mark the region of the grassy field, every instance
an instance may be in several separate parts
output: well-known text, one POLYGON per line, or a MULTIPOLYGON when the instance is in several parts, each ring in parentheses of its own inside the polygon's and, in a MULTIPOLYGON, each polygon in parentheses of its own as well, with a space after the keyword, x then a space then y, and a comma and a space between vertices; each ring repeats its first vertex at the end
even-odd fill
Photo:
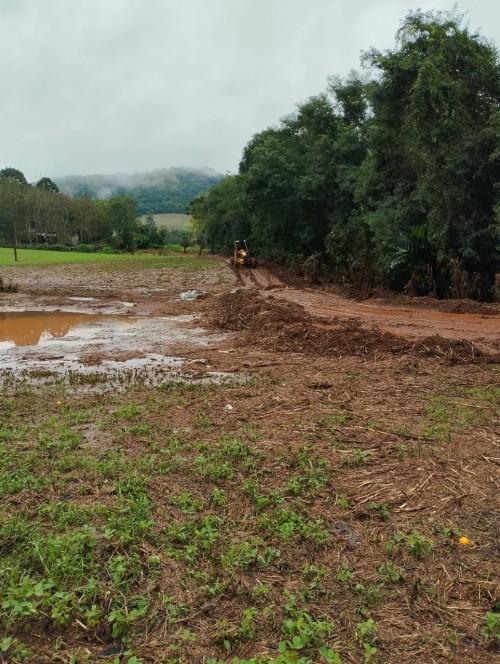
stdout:
MULTIPOLYGON (((168 230, 179 230, 186 226, 191 221, 191 215, 174 213, 162 213, 160 214, 154 214, 153 216, 158 228, 162 228, 168 230)), ((146 219, 146 214, 141 217, 142 222, 144 223, 146 219)))
POLYGON ((197 251, 193 248, 185 255, 182 251, 176 252, 167 252, 163 255, 159 255, 159 251, 130 254, 83 253, 70 251, 51 251, 22 249, 18 250, 18 262, 14 262, 13 250, 9 248, 0 248, 0 266, 15 266, 48 265, 118 262, 135 262, 139 265, 143 264, 147 267, 149 263, 153 267, 159 263, 163 263, 166 267, 171 266, 176 262, 187 266, 189 262, 197 261, 193 254, 197 251))

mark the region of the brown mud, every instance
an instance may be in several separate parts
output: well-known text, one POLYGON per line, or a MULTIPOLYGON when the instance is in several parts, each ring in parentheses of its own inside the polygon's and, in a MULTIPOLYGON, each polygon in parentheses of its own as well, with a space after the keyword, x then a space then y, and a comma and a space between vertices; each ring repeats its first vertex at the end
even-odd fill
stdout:
POLYGON ((215 268, 209 263, 205 272, 182 276, 167 268, 115 273, 105 264, 98 264, 90 270, 83 265, 42 266, 21 270, 14 268, 2 268, 4 276, 18 283, 20 293, 6 295, 1 301, 11 309, 62 309, 90 313, 131 313, 138 317, 150 317, 185 313, 212 308, 212 304, 206 302, 207 297, 218 296, 234 288, 257 290, 262 297, 275 299, 271 306, 282 300, 300 306, 313 318, 320 317, 323 324, 336 325, 356 321, 364 328, 412 340, 437 336, 449 340, 463 340, 488 353, 497 353, 500 349, 500 306, 464 301, 439 302, 425 298, 412 298, 384 293, 378 298, 373 296, 361 301, 321 289, 289 287, 280 276, 266 268, 233 270, 223 261, 215 268), (196 291, 203 297, 181 300, 181 293, 196 291))
POLYGON ((290 354, 371 357, 390 355, 437 358, 448 363, 495 361, 500 351, 500 317, 495 306, 470 303, 476 313, 458 313, 423 307, 421 301, 395 296, 393 305, 385 293, 383 299, 370 298, 362 302, 319 289, 291 287, 267 268, 233 270, 224 262, 207 262, 207 268, 190 273, 182 270, 154 269, 115 271, 101 264, 88 268, 82 265, 33 267, 26 269, 5 268, 8 277, 18 284, 20 292, 3 295, 2 302, 4 317, 0 321, 0 340, 5 342, 0 352, 0 366, 9 369, 37 369, 56 359, 60 370, 111 364, 139 359, 141 369, 165 357, 167 366, 173 357, 216 356, 217 365, 223 372, 231 354, 222 352, 225 345, 257 347, 269 352, 290 354), (35 321, 18 348, 8 348, 13 345, 12 325, 22 325, 29 320, 35 321), (44 317, 55 322, 58 317, 67 317, 63 325, 43 335, 39 323, 44 317), (69 319, 81 321, 82 326, 69 334, 69 319), (223 332, 237 331, 237 335, 224 341, 223 332), (84 319, 97 317, 93 325, 83 325, 84 319), (43 344, 35 346, 41 334, 43 344))

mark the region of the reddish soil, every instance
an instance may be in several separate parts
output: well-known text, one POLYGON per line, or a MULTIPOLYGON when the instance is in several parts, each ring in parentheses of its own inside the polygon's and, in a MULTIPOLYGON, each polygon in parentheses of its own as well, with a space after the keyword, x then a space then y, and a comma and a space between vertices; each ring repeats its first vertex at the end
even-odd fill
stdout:
POLYGON ((464 301, 452 301, 440 302, 426 298, 412 298, 384 293, 379 297, 370 297, 361 301, 319 288, 301 287, 289 287, 277 274, 266 268, 233 270, 221 263, 219 267, 207 266, 205 271, 184 275, 168 269, 156 269, 115 273, 104 263, 89 268, 81 265, 59 266, 41 266, 29 269, 3 268, 3 276, 19 284, 20 293, 3 296, 3 304, 11 304, 15 308, 33 308, 33 300, 25 293, 38 294, 36 305, 59 307, 70 304, 86 311, 125 312, 117 300, 134 302, 133 314, 137 316, 152 316, 190 313, 194 310, 212 310, 213 304, 210 300, 191 302, 179 302, 179 291, 200 288, 206 296, 219 295, 235 285, 247 290, 258 290, 261 296, 300 305, 311 317, 321 317, 323 325, 337 326, 355 321, 364 328, 411 340, 437 336, 449 340, 461 340, 474 345, 480 351, 496 354, 500 351, 500 306, 464 301), (97 298, 95 302, 68 302, 68 296, 90 294, 97 298))
POLYGON ((438 303, 427 299, 423 304, 421 299, 395 296, 389 302, 387 293, 383 299, 371 298, 360 302, 337 294, 316 289, 287 287, 280 279, 267 269, 259 268, 255 270, 240 270, 238 276, 244 289, 255 288, 266 291, 272 290, 272 297, 301 305, 311 316, 324 318, 328 323, 336 325, 348 321, 356 321, 365 328, 375 328, 382 333, 387 332, 406 339, 419 339, 436 336, 446 339, 466 341, 489 353, 497 353, 500 349, 500 307, 493 305, 483 305, 473 302, 454 302, 438 303), (460 313, 436 310, 437 303, 442 308, 460 309, 460 313), (476 313, 467 313, 472 309, 476 313))

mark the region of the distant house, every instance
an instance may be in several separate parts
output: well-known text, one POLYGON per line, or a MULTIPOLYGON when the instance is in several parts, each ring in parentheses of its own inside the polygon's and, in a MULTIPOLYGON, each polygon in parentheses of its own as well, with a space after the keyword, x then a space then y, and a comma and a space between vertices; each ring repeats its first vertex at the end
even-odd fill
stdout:
POLYGON ((56 243, 57 239, 57 235, 53 233, 34 233, 34 239, 36 244, 46 244, 51 245, 56 243))

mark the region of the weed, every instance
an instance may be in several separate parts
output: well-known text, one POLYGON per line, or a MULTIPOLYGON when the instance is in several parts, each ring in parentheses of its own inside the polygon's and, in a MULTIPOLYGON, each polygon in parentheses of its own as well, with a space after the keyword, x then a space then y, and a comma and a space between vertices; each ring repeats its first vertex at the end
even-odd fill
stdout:
POLYGON ((335 499, 335 505, 339 506, 341 508, 346 510, 349 509, 355 505, 355 501, 351 499, 346 499, 343 497, 339 495, 337 495, 335 499))
POLYGON ((386 550, 390 553, 404 543, 409 554, 416 558, 427 558, 432 552, 434 548, 434 543, 432 539, 416 530, 408 534, 398 533, 388 540, 386 547, 386 550))
POLYGON ((377 626, 375 622, 372 618, 369 618, 365 621, 357 624, 356 632, 356 636, 360 644, 363 646, 365 659, 370 662, 376 656, 377 650, 375 645, 377 636, 377 626))
POLYGON ((349 566, 345 564, 342 564, 337 567, 336 572, 336 579, 341 583, 346 583, 350 581, 353 577, 353 573, 349 566))
POLYGON ((167 614, 167 623, 174 623, 189 613, 189 607, 185 604, 175 604, 175 596, 165 595, 161 599, 162 603, 166 610, 167 614))
POLYGON ((333 413, 326 416, 320 420, 320 424, 328 428, 333 427, 337 425, 341 425, 343 426, 347 424, 352 420, 353 416, 351 413, 333 413))
POLYGON ((213 421, 204 413, 198 413, 195 417, 194 423, 197 428, 205 430, 211 429, 214 425, 213 421))
POLYGON ((52 525, 61 530, 69 526, 81 526, 95 521, 106 514, 107 510, 99 505, 83 506, 73 505, 63 501, 59 501, 41 505, 37 512, 42 519, 48 519, 52 525))
POLYGON ((14 637, 4 637, 2 641, 0 641, 0 653, 5 661, 28 661, 34 657, 34 653, 30 648, 14 637))
POLYGON ((284 502, 283 496, 277 491, 269 491, 266 495, 260 492, 261 487, 255 478, 249 478, 244 480, 242 486, 242 492, 252 500, 254 504, 256 513, 261 513, 266 507, 276 507, 284 502))
POLYGON ((347 466, 353 466, 364 465, 368 460, 371 456, 369 452, 362 450, 358 448, 353 448, 347 452, 343 453, 342 458, 342 463, 347 466))
POLYGON ((427 439, 434 440, 442 442, 450 442, 451 438, 451 433, 450 426, 447 424, 443 425, 430 425, 423 428, 422 432, 422 436, 427 439))
POLYGON ((245 569, 264 566, 268 565, 281 556, 279 551, 267 545, 263 539, 259 537, 253 537, 248 540, 231 545, 225 554, 220 558, 220 562, 223 569, 232 569, 240 568, 245 569))
POLYGON ((387 521, 389 517, 389 511, 387 505, 384 503, 378 503, 371 500, 368 504, 368 508, 372 513, 376 514, 379 519, 383 521, 387 521))
POLYGON ((257 442, 258 438, 258 433, 255 428, 255 425, 251 423, 246 423, 241 426, 241 431, 247 435, 252 442, 257 442))
POLYGON ((459 537, 461 533, 460 529, 452 523, 444 524, 440 523, 436 521, 431 521, 431 525, 434 533, 435 533, 444 539, 450 539, 459 537))
POLYGON ((215 482, 219 482, 233 477, 234 471, 230 463, 226 461, 209 462, 205 456, 200 456, 195 459, 195 463, 199 473, 203 478, 207 478, 215 482))
POLYGON ((450 420, 450 414, 448 405, 443 397, 439 395, 433 395, 428 399, 429 403, 426 409, 426 414, 433 423, 448 423, 450 420))
POLYGON ((326 621, 318 620, 312 616, 305 609, 301 608, 297 605, 296 597, 292 594, 286 591, 287 601, 285 608, 285 612, 288 616, 283 622, 281 627, 282 633, 285 637, 285 640, 281 641, 278 646, 278 651, 284 654, 287 650, 296 651, 302 651, 309 648, 323 646, 325 638, 330 636, 333 629, 333 625, 326 621))
POLYGON ((58 375, 54 371, 46 369, 33 369, 28 372, 30 377, 34 379, 48 378, 58 375))
POLYGON ((270 516, 266 514, 258 518, 258 524, 266 530, 269 534, 277 536, 281 541, 285 542, 294 537, 317 544, 322 544, 328 539, 329 533, 322 518, 318 518, 311 520, 306 519, 290 508, 283 508, 276 515, 270 516))
POLYGON ((493 385, 487 385, 485 386, 477 386, 469 388, 465 388, 465 392, 471 396, 475 398, 487 401, 497 406, 500 402, 500 387, 493 385))
POLYGON ((361 614, 368 608, 371 608, 380 602, 382 586, 381 584, 370 584, 356 583, 353 590, 360 596, 361 602, 361 614))
POLYGON ((403 570, 392 563, 388 562, 381 565, 377 568, 377 572, 382 578, 384 582, 395 583, 400 582, 403 578, 403 570))
POLYGON ((303 568, 303 573, 306 580, 311 581, 319 581, 324 579, 328 577, 330 572, 328 568, 324 566, 317 566, 313 564, 306 563, 303 568))
POLYGON ((130 633, 138 619, 145 616, 149 607, 149 603, 142 598, 136 598, 129 607, 124 601, 111 610, 107 617, 107 621, 111 624, 111 633, 114 638, 118 637, 122 638, 130 633))
POLYGON ((108 373, 102 372, 95 372, 83 373, 70 369, 66 374, 69 386, 80 386, 87 385, 92 386, 101 385, 107 383, 110 378, 108 373))
POLYGON ((486 612, 485 625, 482 631, 482 634, 489 644, 500 643, 500 613, 486 612))
POLYGON ((203 555, 210 553, 219 537, 219 529, 223 521, 220 517, 214 516, 208 516, 201 519, 189 519, 179 524, 172 524, 165 532, 167 543, 174 545, 174 548, 170 547, 167 550, 167 554, 174 558, 189 562, 193 562, 203 555))
POLYGON ((133 436, 150 436, 153 432, 153 427, 149 424, 137 424, 132 426, 128 429, 128 433, 133 436))
POLYGON ((209 500, 212 505, 218 507, 225 505, 228 501, 227 494, 223 489, 217 487, 212 490, 209 496, 209 500))
POLYGON ((168 497, 167 501, 169 505, 179 507, 184 514, 190 514, 201 511, 204 507, 203 501, 198 499, 193 498, 189 492, 185 491, 178 494, 172 495, 168 497))
POLYGON ((255 638, 256 632, 255 618, 258 614, 258 610, 255 608, 250 608, 244 610, 243 618, 240 626, 238 635, 243 639, 249 640, 255 638))
POLYGON ((396 448, 396 457, 399 459, 403 459, 407 457, 408 455, 408 451, 407 446, 403 444, 399 444, 396 448))
POLYGON ((226 589, 226 584, 217 577, 212 577, 207 571, 200 571, 192 570, 187 572, 193 579, 202 584, 200 590, 206 595, 213 597, 222 594, 226 589))
POLYGON ((263 583, 257 580, 256 585, 252 588, 250 592, 251 596, 255 599, 265 596, 269 592, 270 588, 267 583, 263 583))
POLYGON ((140 413, 140 407, 133 403, 128 403, 120 407, 115 410, 114 415, 115 419, 118 420, 124 419, 130 421, 134 421, 140 413))

